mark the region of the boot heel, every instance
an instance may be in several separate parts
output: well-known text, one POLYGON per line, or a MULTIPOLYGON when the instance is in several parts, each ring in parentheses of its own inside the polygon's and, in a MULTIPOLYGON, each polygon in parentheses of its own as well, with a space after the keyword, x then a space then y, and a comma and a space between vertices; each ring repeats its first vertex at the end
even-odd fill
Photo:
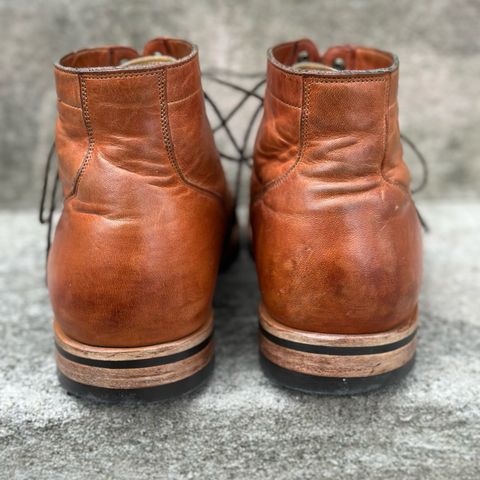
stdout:
POLYGON ((213 320, 210 320, 205 326, 190 336, 171 342, 144 347, 126 348, 113 348, 95 347, 76 342, 64 334, 57 322, 54 322, 57 370, 61 385, 69 392, 75 395, 86 396, 101 400, 114 401, 124 398, 139 398, 145 400, 160 400, 180 395, 198 387, 208 378, 213 369, 213 320))
POLYGON ((280 324, 271 318, 261 306, 260 311, 260 361, 264 373, 275 382, 286 387, 311 393, 339 395, 346 395, 367 392, 398 381, 406 375, 413 367, 416 347, 416 332, 417 328, 416 313, 409 322, 393 330, 381 333, 360 335, 345 335, 325 334, 296 330, 280 324))

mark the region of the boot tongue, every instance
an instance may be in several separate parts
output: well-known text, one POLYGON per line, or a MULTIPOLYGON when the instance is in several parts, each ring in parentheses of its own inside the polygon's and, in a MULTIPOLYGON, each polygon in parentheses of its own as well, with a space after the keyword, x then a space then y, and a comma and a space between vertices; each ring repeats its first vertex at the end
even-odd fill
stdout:
MULTIPOLYGON (((313 41, 309 39, 302 39, 290 44, 290 49, 291 51, 287 58, 277 58, 279 61, 292 66, 293 70, 303 71, 334 72, 346 68, 337 67, 336 63, 329 61, 328 57, 332 54, 338 54, 340 49, 339 47, 329 49, 325 55, 321 55, 313 41)), ((278 49, 285 49, 285 46, 281 45, 278 49)), ((345 50, 342 46, 341 54, 345 50)))
POLYGON ((155 65, 165 63, 171 63, 177 60, 173 57, 166 55, 158 54, 153 55, 149 55, 143 56, 129 60, 125 62, 118 66, 118 68, 128 68, 132 66, 143 65, 155 65))
POLYGON ((293 69, 301 71, 306 70, 313 71, 311 70, 322 71, 336 71, 336 69, 322 63, 318 62, 301 61, 293 65, 293 69))

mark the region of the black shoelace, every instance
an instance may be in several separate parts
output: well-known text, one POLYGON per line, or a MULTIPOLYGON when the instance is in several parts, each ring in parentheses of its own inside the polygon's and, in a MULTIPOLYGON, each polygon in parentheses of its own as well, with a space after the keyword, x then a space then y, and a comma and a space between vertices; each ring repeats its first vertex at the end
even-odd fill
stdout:
POLYGON ((39 222, 42 224, 47 224, 46 258, 48 259, 52 238, 53 218, 56 207, 57 188, 58 188, 59 181, 58 166, 55 170, 55 174, 50 194, 50 203, 47 214, 45 214, 45 205, 48 194, 48 189, 50 181, 52 161, 56 150, 55 140, 51 146, 48 154, 44 172, 44 176, 41 196, 39 210, 39 222))
MULTIPOLYGON (((234 199, 237 204, 240 194, 243 167, 244 165, 251 166, 252 154, 247 154, 247 150, 250 144, 250 139, 254 125, 263 108, 263 97, 256 92, 266 83, 266 79, 264 78, 254 84, 252 88, 246 89, 239 85, 219 78, 215 75, 207 72, 203 76, 214 82, 226 86, 243 94, 241 98, 229 112, 224 117, 216 104, 208 94, 204 92, 205 98, 208 103, 217 117, 219 122, 213 129, 214 134, 223 129, 236 153, 238 156, 229 155, 219 150, 219 154, 222 159, 229 161, 236 162, 238 166, 235 180, 234 199), (231 119, 237 114, 250 98, 255 98, 259 102, 247 124, 242 140, 238 142, 232 132, 228 124, 231 119)), ((255 74, 248 74, 249 79, 261 75, 255 74)))
MULTIPOLYGON (((205 100, 211 107, 219 122, 213 129, 213 133, 224 131, 235 152, 234 156, 219 150, 219 156, 223 159, 237 164, 234 193, 235 203, 238 203, 242 181, 242 173, 244 166, 252 169, 253 154, 250 140, 256 121, 263 109, 263 96, 257 92, 267 82, 263 73, 240 73, 224 69, 206 72, 202 75, 211 81, 229 88, 242 94, 240 98, 225 116, 216 103, 208 93, 204 91, 205 100), (256 99, 258 103, 246 125, 242 138, 238 141, 230 128, 229 123, 251 98, 256 99), (231 82, 218 77, 222 75, 244 79, 261 78, 250 88, 245 88, 237 83, 231 82)), ((48 257, 51 245, 54 215, 56 207, 56 200, 59 181, 58 166, 51 181, 51 172, 55 150, 55 142, 53 142, 48 154, 45 167, 39 212, 39 220, 41 224, 47 224, 46 256, 48 257), (46 204, 48 195, 50 197, 49 206, 46 213, 46 204), (50 195, 48 192, 50 184, 51 188, 50 195)), ((428 181, 428 165, 424 156, 409 137, 401 133, 401 139, 414 153, 422 168, 422 179, 418 186, 410 190, 415 194, 424 189, 428 181)), ((416 209, 419 220, 425 231, 429 233, 429 227, 417 209, 416 209)))

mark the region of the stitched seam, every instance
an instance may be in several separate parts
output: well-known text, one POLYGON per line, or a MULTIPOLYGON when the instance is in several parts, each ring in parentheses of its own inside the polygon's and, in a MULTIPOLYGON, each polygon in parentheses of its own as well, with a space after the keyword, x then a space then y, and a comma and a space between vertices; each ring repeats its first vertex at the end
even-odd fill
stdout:
POLYGON ((355 79, 347 78, 340 78, 336 77, 332 78, 318 79, 315 77, 306 77, 313 83, 354 83, 377 82, 385 82, 387 78, 383 77, 372 77, 374 78, 366 77, 356 77, 355 79))
MULTIPOLYGON (((83 75, 83 78, 90 80, 100 80, 121 79, 136 78, 146 76, 156 76, 154 77, 162 76, 160 77, 166 76, 165 69, 160 70, 152 72, 127 73, 123 74, 104 74, 92 76, 93 75, 83 75)), ((183 98, 182 98, 168 102, 170 104, 182 101, 187 99, 197 93, 202 88, 198 88, 197 90, 183 98)))
POLYGON ((383 167, 386 159, 387 153, 388 142, 389 128, 389 122, 388 107, 390 91, 390 82, 387 82, 385 86, 384 105, 384 120, 383 143, 384 141, 382 159, 380 165, 380 173, 383 177, 383 167))
POLYGON ((88 80, 106 80, 114 78, 133 78, 141 76, 156 76, 160 73, 154 70, 154 72, 148 71, 150 72, 142 72, 114 73, 112 74, 104 73, 97 75, 83 75, 82 77, 88 80))
POLYGON ((274 99, 287 106, 298 109, 302 109, 300 108, 302 107, 294 105, 285 101, 281 99, 273 93, 271 89, 269 89, 268 92, 274 99))
POLYGON ((397 182, 392 181, 385 176, 384 169, 384 165, 386 160, 387 154, 388 144, 389 126, 389 104, 391 81, 391 76, 386 84, 385 103, 384 107, 385 117, 384 144, 384 151, 379 173, 383 181, 387 184, 398 188, 405 193, 410 197, 410 191, 401 184, 397 182))
POLYGON ((159 91, 161 114, 161 126, 163 139, 168 158, 173 168, 183 183, 194 190, 217 200, 223 205, 223 199, 221 195, 216 192, 214 192, 192 183, 185 177, 176 159, 175 155, 174 146, 171 138, 169 121, 168 116, 167 87, 167 79, 166 72, 163 70, 157 74, 157 83, 159 91))
POLYGON ((95 142, 88 109, 88 101, 86 83, 85 79, 79 74, 80 89, 82 108, 83 118, 88 138, 88 145, 86 153, 82 162, 74 178, 71 191, 66 197, 65 200, 69 199, 77 194, 80 181, 92 157, 95 142))
POLYGON ((310 83, 308 82, 302 81, 302 108, 300 124, 300 134, 298 152, 296 159, 292 166, 288 170, 278 177, 263 185, 263 186, 253 200, 253 204, 262 197, 263 197, 266 192, 276 187, 288 178, 290 174, 297 166, 300 162, 303 155, 305 143, 305 132, 310 106, 310 83))
POLYGON ((58 102, 63 104, 67 106, 76 109, 81 110, 83 109, 79 106, 73 105, 59 98, 57 98, 57 100, 58 102))
POLYGON ((302 114, 299 153, 295 162, 286 172, 277 178, 270 181, 263 185, 263 187, 258 193, 253 200, 254 203, 263 196, 268 191, 276 187, 285 181, 290 174, 296 169, 303 159, 303 155, 306 141, 306 137, 308 137, 308 118, 310 109, 311 91, 311 85, 319 83, 353 83, 376 82, 386 82, 387 78, 384 76, 371 78, 367 77, 345 78, 337 78, 319 79, 315 77, 309 77, 305 76, 303 84, 304 86, 304 92, 302 104, 305 104, 305 108, 302 110, 302 114))
POLYGON ((156 76, 165 74, 166 70, 171 70, 175 69, 184 68, 191 65, 187 62, 193 60, 194 56, 186 62, 185 63, 172 65, 163 65, 160 67, 153 67, 149 69, 144 71, 140 71, 108 72, 99 72, 96 74, 90 73, 88 72, 82 75, 84 78, 94 80, 100 79, 115 78, 125 78, 152 75, 156 76))
POLYGON ((352 82, 385 81, 385 75, 392 72, 383 72, 373 73, 368 75, 360 76, 356 73, 354 77, 348 77, 344 75, 336 75, 338 76, 331 75, 324 77, 319 77, 311 72, 302 72, 291 70, 286 71, 277 64, 270 60, 269 65, 276 69, 278 73, 286 78, 299 77, 312 79, 312 81, 320 83, 325 82, 352 82))
POLYGON ((312 72, 305 72, 290 70, 286 71, 274 62, 270 61, 270 65, 276 69, 278 73, 287 78, 298 77, 309 78, 317 82, 347 82, 370 81, 381 81, 385 79, 384 76, 390 73, 385 71, 372 73, 367 75, 361 76, 357 73, 352 77, 344 75, 331 75, 320 77, 312 72))

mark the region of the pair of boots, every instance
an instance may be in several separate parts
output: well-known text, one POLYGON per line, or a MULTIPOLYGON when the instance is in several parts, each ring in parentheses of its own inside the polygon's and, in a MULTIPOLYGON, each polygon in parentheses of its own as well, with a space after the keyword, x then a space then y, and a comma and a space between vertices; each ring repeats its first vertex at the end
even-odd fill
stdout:
MULTIPOLYGON (((197 48, 185 40, 158 38, 147 43, 142 54, 128 47, 108 47, 83 50, 64 56, 55 67, 58 108, 56 143, 64 204, 48 260, 48 285, 53 308, 57 366, 61 383, 69 392, 105 397, 130 394, 149 399, 164 398, 192 390, 212 372, 214 355, 212 298, 219 266, 231 262, 238 250, 238 233, 233 200, 226 183, 205 110, 197 48)), ((267 376, 288 387, 322 393, 353 393, 366 391, 401 378, 412 367, 415 353, 417 310, 421 273, 421 230, 410 191, 409 172, 403 160, 397 116, 398 61, 394 54, 357 46, 336 46, 321 54, 310 40, 301 40, 276 46, 269 51, 264 112, 257 136, 251 182, 250 220, 253 249, 262 297, 259 314, 261 364, 267 376)))

